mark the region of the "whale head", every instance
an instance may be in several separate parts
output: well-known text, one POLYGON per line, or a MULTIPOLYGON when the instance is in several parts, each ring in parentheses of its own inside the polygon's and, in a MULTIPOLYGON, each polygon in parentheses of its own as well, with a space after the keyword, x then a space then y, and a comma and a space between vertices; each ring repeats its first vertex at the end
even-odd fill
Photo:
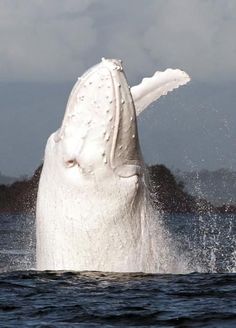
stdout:
POLYGON ((137 174, 140 169, 140 162, 141 156, 137 131, 136 116, 134 105, 129 86, 124 73, 121 61, 112 59, 103 59, 100 63, 88 70, 76 83, 70 95, 61 128, 54 134, 50 141, 53 143, 54 150, 60 158, 61 164, 63 169, 74 172, 77 170, 86 175, 92 174, 105 174, 112 171, 119 176, 124 177, 129 177, 137 174))

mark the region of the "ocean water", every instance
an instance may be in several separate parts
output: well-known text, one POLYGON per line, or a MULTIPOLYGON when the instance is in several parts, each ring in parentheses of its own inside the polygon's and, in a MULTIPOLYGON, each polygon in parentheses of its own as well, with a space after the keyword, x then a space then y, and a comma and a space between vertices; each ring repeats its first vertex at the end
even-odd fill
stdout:
POLYGON ((236 270, 236 243, 235 239, 236 225, 236 216, 225 215, 219 216, 210 214, 202 216, 182 215, 165 216, 164 223, 175 248, 186 256, 194 269, 192 273, 174 274, 155 274, 129 273, 125 274, 96 272, 38 272, 34 270, 35 254, 35 232, 34 219, 30 217, 7 215, 0 215, 0 327, 175 327, 236 327, 236 270))

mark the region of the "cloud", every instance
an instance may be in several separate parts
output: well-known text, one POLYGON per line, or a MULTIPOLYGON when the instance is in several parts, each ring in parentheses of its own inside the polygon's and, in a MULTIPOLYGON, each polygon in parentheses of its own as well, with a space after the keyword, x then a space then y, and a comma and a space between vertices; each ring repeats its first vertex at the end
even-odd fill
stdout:
POLYGON ((157 69, 163 69, 168 66, 184 68, 195 80, 211 82, 219 82, 229 80, 235 80, 236 68, 236 44, 234 40, 236 29, 236 2, 232 0, 148 0, 128 0, 119 2, 111 0, 49 0, 18 0, 6 1, 0 0, 0 37, 1 41, 0 60, 1 81, 66 81, 74 79, 90 66, 100 60, 100 57, 119 57, 124 60, 128 75, 131 81, 136 81, 140 76, 150 74, 157 69))
POLYGON ((190 162, 194 162, 195 167, 217 168, 222 167, 236 168, 235 147, 235 108, 236 44, 235 40, 236 24, 236 0, 128 0, 124 1, 106 0, 0 0, 0 147, 1 151, 0 168, 12 175, 29 172, 35 169, 40 162, 47 137, 60 126, 69 92, 76 78, 103 56, 123 59, 126 73, 131 85, 138 82, 142 77, 151 75, 157 69, 162 70, 168 67, 178 67, 184 69, 191 75, 193 83, 161 99, 139 119, 139 129, 145 157, 148 162, 160 162, 180 168, 186 168, 190 162), (205 162, 200 162, 203 157, 205 162))
MULTIPOLYGON (((236 3, 232 1, 225 1, 211 0, 205 1, 193 0, 189 1, 185 0, 175 1, 167 0, 156 20, 148 29, 145 36, 145 42, 153 59, 159 59, 162 63, 166 60, 170 62, 172 66, 179 66, 183 67, 196 79, 210 81, 230 79, 235 79, 236 67, 236 63, 234 59, 236 52, 236 44, 233 40, 233 36, 236 31, 236 22, 235 18, 236 8, 236 3), (156 38, 158 45, 153 47, 152 44, 156 38)), ((156 1, 156 12, 158 12, 158 6, 156 1)))
POLYGON ((88 56, 92 46, 95 44, 96 35, 96 31, 93 26, 93 19, 83 14, 86 9, 93 1, 47 1, 43 0, 39 1, 18 1, 0 1, 0 37, 1 41, 0 62, 1 80, 11 80, 15 81, 19 80, 48 81, 67 80, 73 78, 74 73, 84 68, 84 60, 88 56))

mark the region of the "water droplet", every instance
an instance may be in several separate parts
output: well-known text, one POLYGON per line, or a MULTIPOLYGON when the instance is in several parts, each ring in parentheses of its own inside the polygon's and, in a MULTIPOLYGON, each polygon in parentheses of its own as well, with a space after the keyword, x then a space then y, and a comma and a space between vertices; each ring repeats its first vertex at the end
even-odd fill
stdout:
POLYGON ((131 115, 130 121, 133 121, 133 117, 131 115))
POLYGON ((133 134, 132 136, 133 140, 135 138, 135 134, 133 134))
POLYGON ((107 164, 107 161, 106 156, 103 161, 104 161, 104 164, 107 164))
POLYGON ((122 99, 121 103, 124 104, 125 102, 126 101, 122 99))

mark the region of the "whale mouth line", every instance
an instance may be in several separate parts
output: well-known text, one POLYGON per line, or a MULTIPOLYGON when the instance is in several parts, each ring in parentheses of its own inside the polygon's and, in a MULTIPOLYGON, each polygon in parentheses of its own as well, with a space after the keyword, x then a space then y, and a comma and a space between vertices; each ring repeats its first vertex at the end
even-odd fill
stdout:
POLYGON ((115 166, 114 161, 117 143, 118 133, 120 125, 120 116, 121 106, 120 108, 121 103, 120 98, 121 98, 120 89, 120 84, 116 85, 114 82, 114 79, 112 75, 110 69, 109 72, 113 86, 114 98, 115 104, 115 108, 114 112, 115 116, 113 133, 111 150, 110 153, 110 164, 112 169, 115 169, 115 166))

